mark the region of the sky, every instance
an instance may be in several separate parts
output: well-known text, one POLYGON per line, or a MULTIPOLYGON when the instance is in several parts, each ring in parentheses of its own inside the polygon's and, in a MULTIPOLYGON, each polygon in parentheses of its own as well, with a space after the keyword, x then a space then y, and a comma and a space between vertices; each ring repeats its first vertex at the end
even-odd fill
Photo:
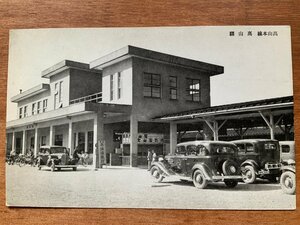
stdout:
POLYGON ((207 26, 205 27, 163 27, 141 28, 98 28, 64 29, 22 29, 10 31, 8 82, 7 107, 7 121, 17 119, 17 104, 10 101, 11 97, 19 93, 20 88, 24 91, 41 83, 48 83, 49 79, 41 78, 42 71, 61 61, 66 59, 88 63, 98 58, 127 45, 131 45, 156 51, 205 62, 224 66, 224 73, 220 75, 211 77, 211 106, 286 96, 293 95, 290 26, 237 26, 213 27, 207 26), (258 36, 259 31, 273 34, 258 36), (234 36, 229 35, 233 30, 234 36), (277 36, 272 35, 277 31, 277 36), (249 30, 253 35, 248 34, 249 30))

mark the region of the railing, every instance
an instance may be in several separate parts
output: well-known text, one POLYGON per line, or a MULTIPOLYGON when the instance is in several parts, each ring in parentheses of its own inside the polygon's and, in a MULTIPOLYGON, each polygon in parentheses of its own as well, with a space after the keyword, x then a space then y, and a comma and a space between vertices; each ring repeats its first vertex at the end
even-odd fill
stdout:
POLYGON ((70 105, 73 104, 79 103, 82 102, 90 102, 97 103, 102 101, 102 92, 97 92, 99 93, 96 93, 86 96, 71 100, 70 101, 70 105))

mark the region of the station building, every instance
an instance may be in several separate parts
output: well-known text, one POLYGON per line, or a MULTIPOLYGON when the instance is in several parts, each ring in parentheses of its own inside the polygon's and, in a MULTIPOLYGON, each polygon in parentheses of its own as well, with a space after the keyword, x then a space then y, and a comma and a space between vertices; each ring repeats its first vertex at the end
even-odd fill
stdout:
MULTIPOLYGON (((58 145, 68 147, 72 153, 77 146, 90 154, 94 168, 99 168, 99 157, 96 144, 99 140, 104 143, 107 157, 106 161, 112 165, 121 165, 136 166, 146 164, 147 150, 152 148, 159 154, 167 154, 177 145, 178 124, 173 120, 164 119, 161 115, 171 115, 179 112, 210 107, 210 77, 224 73, 224 68, 221 66, 131 46, 127 46, 93 61, 89 64, 65 60, 41 72, 43 78, 49 79, 49 83, 44 83, 22 92, 12 98, 11 101, 17 104, 18 110, 17 120, 7 122, 7 153, 14 149, 19 153, 27 154, 28 149, 33 149, 36 156, 41 145, 58 145)), ((201 130, 211 134, 209 124, 201 123, 201 130)))
POLYGON ((72 153, 76 147, 81 149, 90 154, 90 163, 96 168, 100 167, 99 142, 103 143, 106 154, 105 163, 112 165, 138 166, 147 164, 147 149, 155 150, 158 155, 167 154, 174 151, 177 143, 186 140, 232 140, 246 138, 268 138, 282 140, 294 140, 293 96, 288 96, 212 107, 210 101, 210 76, 221 75, 225 69, 221 66, 131 46, 127 46, 93 61, 89 64, 65 60, 41 72, 43 78, 49 79, 49 83, 43 83, 12 97, 11 101, 17 104, 18 110, 17 120, 7 122, 7 155, 13 148, 18 153, 26 154, 29 149, 33 149, 36 156, 39 152, 39 148, 44 145, 56 145, 68 147, 72 153))

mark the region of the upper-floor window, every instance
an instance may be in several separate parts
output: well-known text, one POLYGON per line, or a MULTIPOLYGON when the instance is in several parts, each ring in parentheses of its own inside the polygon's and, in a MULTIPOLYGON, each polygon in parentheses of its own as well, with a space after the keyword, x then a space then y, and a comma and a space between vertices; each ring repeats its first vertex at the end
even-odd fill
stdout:
POLYGON ((48 99, 44 99, 43 102, 43 112, 45 112, 47 108, 47 105, 48 99))
POLYGON ((21 106, 19 109, 19 118, 21 119, 23 116, 23 108, 21 106))
POLYGON ((117 83, 118 85, 117 94, 119 100, 121 97, 121 72, 118 72, 118 78, 117 83))
POLYGON ((41 101, 40 101, 38 102, 37 103, 37 114, 41 113, 41 101))
POLYGON ((27 117, 28 116, 27 111, 27 106, 24 106, 24 117, 27 117))
POLYGON ((187 78, 187 89, 186 87, 187 95, 187 100, 197 102, 201 101, 200 100, 200 85, 201 87, 200 80, 198 79, 191 79, 187 78))
POLYGON ((114 97, 114 75, 110 75, 110 101, 112 101, 114 97))
POLYGON ((160 98, 161 96, 161 77, 159 74, 145 73, 144 74, 144 80, 143 93, 144 97, 160 98))
POLYGON ((32 103, 32 115, 36 114, 36 103, 32 103))
POLYGON ((62 81, 55 83, 55 88, 54 99, 54 103, 55 109, 58 108, 62 107, 62 89, 63 81, 62 81))
POLYGON ((175 100, 177 99, 177 77, 173 76, 170 76, 169 79, 170 96, 170 99, 175 100))

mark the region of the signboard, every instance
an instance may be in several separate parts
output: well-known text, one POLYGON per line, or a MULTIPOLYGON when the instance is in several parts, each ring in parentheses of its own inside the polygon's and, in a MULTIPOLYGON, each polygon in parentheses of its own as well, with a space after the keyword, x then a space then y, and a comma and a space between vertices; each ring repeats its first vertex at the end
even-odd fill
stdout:
POLYGON ((105 141, 103 141, 99 140, 98 143, 99 155, 99 159, 100 167, 101 169, 103 165, 106 165, 106 152, 105 145, 105 141))

